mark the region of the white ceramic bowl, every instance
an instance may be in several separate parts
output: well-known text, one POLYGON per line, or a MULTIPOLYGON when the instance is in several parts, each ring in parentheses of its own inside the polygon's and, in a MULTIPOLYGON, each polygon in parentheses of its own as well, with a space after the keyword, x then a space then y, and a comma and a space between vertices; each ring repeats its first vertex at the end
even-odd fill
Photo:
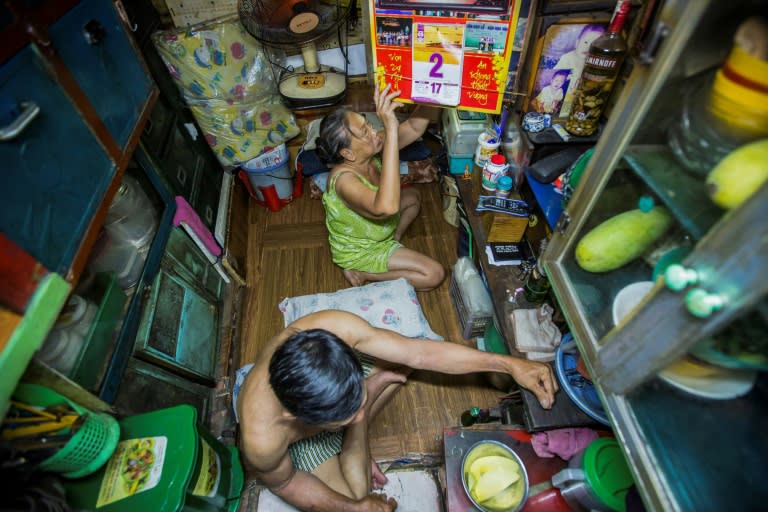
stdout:
POLYGON ((614 324, 618 325, 631 311, 648 293, 654 285, 654 281, 639 281, 631 284, 621 289, 614 299, 612 307, 612 313, 614 324))

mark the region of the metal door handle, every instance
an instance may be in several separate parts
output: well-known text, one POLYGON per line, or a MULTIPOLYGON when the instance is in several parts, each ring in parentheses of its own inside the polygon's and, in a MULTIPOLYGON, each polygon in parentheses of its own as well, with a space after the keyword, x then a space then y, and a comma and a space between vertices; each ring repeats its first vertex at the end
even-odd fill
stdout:
POLYGON ((8 141, 13 139, 19 135, 31 122, 40 112, 40 107, 33 102, 21 102, 20 104, 22 110, 19 116, 6 126, 0 128, 0 141, 8 141))

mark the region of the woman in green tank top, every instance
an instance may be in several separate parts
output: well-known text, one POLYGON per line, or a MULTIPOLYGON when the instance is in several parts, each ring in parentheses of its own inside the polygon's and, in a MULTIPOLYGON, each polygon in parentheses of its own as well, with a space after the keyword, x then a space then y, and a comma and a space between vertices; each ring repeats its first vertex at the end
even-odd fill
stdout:
POLYGON ((394 112, 403 104, 393 101, 400 93, 391 91, 389 85, 380 92, 377 88, 374 94, 377 115, 384 124, 384 130, 377 133, 363 115, 346 108, 339 109, 325 117, 321 123, 316 148, 318 156, 327 164, 332 166, 323 200, 333 261, 341 267, 347 280, 355 287, 366 282, 405 278, 418 290, 429 290, 439 285, 446 275, 443 266, 432 258, 403 246, 400 242, 402 235, 420 211, 420 196, 416 188, 400 190, 399 149, 413 142, 423 134, 430 121, 429 114, 417 106, 409 118, 400 124, 394 112))

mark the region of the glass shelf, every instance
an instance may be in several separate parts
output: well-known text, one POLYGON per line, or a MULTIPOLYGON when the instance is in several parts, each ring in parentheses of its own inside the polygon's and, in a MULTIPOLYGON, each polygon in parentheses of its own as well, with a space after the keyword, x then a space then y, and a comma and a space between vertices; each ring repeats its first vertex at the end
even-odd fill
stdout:
POLYGON ((666 146, 655 145, 651 146, 632 146, 623 157, 630 169, 635 172, 659 198, 695 240, 701 239, 720 218, 724 212, 709 200, 705 182, 701 178, 689 175, 666 146))
POLYGON ((641 486, 655 488, 655 492, 645 492, 656 501, 647 504, 656 510, 694 510, 698 511, 747 510, 760 510, 768 500, 768 488, 765 483, 768 473, 765 456, 768 451, 768 437, 764 434, 768 429, 768 377, 760 373, 753 389, 744 397, 728 400, 711 400, 697 397, 672 388, 657 378, 628 396, 607 395, 604 402, 627 447, 626 452, 634 455, 628 459, 641 486))

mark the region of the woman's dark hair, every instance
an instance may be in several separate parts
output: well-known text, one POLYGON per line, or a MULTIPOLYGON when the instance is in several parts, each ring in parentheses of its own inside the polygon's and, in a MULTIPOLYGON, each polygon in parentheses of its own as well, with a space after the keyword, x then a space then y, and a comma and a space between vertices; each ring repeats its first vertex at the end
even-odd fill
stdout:
POLYGON ((342 163, 345 159, 340 154, 340 150, 350 147, 351 141, 351 134, 348 120, 351 109, 347 108, 340 108, 324 117, 319 127, 319 135, 316 140, 316 155, 327 165, 342 163))
POLYGON ((318 425, 346 420, 354 415, 362 405, 364 380, 362 367, 354 351, 344 342, 331 332, 321 329, 313 329, 292 334, 272 355, 269 366, 269 381, 277 397, 283 406, 298 419, 309 425, 318 425))

